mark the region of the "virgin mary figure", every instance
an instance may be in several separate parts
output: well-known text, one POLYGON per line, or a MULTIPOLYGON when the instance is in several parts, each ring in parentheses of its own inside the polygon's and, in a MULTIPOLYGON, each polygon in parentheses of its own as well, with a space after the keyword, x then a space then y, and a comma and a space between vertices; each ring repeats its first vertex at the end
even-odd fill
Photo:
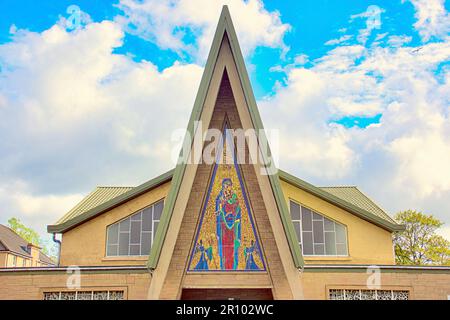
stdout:
POLYGON ((218 254, 220 258, 220 270, 237 270, 239 260, 238 253, 241 241, 241 209, 237 195, 234 191, 232 181, 228 178, 224 178, 222 182, 222 188, 216 199, 216 228, 218 243, 218 254))

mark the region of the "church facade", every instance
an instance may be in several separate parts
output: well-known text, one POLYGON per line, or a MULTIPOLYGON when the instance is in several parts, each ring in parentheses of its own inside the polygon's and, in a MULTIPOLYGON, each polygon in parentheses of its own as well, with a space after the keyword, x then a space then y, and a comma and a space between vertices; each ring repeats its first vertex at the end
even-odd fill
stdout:
POLYGON ((270 150, 261 150, 265 140, 263 128, 238 42, 227 7, 223 8, 187 129, 188 136, 204 136, 210 129, 220 133, 210 145, 201 139, 200 156, 208 151, 215 161, 185 161, 195 158, 195 143, 189 140, 177 166, 172 170, 135 187, 98 187, 53 225, 48 226, 48 232, 62 235, 59 266, 54 268, 0 268, 0 299, 323 299, 374 299, 383 300, 428 299, 447 299, 450 294, 450 267, 396 266, 391 234, 405 229, 355 186, 317 187, 279 169, 270 171, 270 150), (235 131, 256 132, 253 144, 248 141, 238 147, 237 138, 230 133, 235 131), (251 158, 254 145, 263 161, 238 161, 251 158))

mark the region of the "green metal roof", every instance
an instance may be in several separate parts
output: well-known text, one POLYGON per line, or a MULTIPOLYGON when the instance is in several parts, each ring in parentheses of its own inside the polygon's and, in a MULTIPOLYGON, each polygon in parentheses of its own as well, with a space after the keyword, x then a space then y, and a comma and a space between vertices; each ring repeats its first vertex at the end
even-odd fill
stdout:
POLYGON ((354 205, 358 207, 382 218, 395 224, 395 221, 382 209, 355 186, 331 186, 329 187, 321 187, 319 188, 333 195, 354 205))
POLYGON ((89 194, 80 202, 72 209, 56 222, 56 224, 61 224, 66 222, 108 201, 113 199, 122 194, 134 188, 135 187, 117 187, 99 186, 89 194))
POLYGON ((99 196, 98 197, 94 196, 95 190, 84 199, 73 209, 66 214, 66 215, 53 225, 48 225, 46 230, 50 233, 59 233, 67 231, 84 222, 103 213, 132 199, 158 186, 171 180, 173 173, 173 169, 136 187, 126 190, 116 190, 113 192, 104 191, 103 197, 99 196), (114 193, 118 194, 114 197, 108 199, 108 195, 110 196, 114 193), (92 204, 87 198, 93 199, 92 204), (101 199, 106 200, 101 203, 101 199), (85 211, 81 210, 86 207, 85 211))

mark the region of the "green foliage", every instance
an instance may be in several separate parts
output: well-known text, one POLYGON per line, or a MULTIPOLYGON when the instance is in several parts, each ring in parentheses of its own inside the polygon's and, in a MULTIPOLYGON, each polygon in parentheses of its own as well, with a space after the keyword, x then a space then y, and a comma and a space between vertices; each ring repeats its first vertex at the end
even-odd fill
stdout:
POLYGON ((400 223, 406 225, 406 230, 394 234, 394 242, 396 261, 397 264, 406 265, 450 265, 450 242, 441 236, 436 234, 436 230, 444 224, 432 215, 427 215, 417 211, 410 210, 400 212, 395 215, 395 220, 400 223))
POLYGON ((40 242, 40 238, 38 233, 32 229, 27 227, 23 224, 21 222, 19 219, 13 217, 8 220, 8 226, 25 240, 35 245, 39 245, 40 242))
POLYGON ((18 219, 14 217, 13 217, 8 220, 8 226, 19 235, 28 242, 41 247, 42 248, 41 250, 43 253, 48 255, 48 251, 47 246, 43 240, 42 240, 37 232, 31 228, 27 227, 18 219))

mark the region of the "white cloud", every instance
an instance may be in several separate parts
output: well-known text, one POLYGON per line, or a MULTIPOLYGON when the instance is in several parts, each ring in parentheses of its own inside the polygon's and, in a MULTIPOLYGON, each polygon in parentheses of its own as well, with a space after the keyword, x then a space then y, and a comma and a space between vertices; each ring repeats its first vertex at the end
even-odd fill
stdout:
POLYGON ((380 29, 382 24, 381 19, 381 15, 385 10, 375 5, 370 5, 364 12, 357 14, 352 15, 350 18, 350 22, 356 19, 362 18, 366 18, 366 28, 360 29, 357 39, 360 43, 365 44, 374 29, 380 29))
POLYGON ((325 41, 325 45, 336 45, 341 44, 349 40, 354 36, 351 35, 343 35, 337 39, 333 39, 326 42, 325 41))
POLYGON ((2 205, 2 212, 0 216, 0 223, 5 223, 10 218, 15 217, 19 217, 26 225, 43 234, 46 232, 46 224, 54 222, 64 213, 68 211, 83 198, 84 194, 66 194, 62 195, 54 194, 33 194, 30 187, 26 182, 18 180, 13 180, 6 184, 0 185, 0 202, 2 205))
POLYGON ((334 90, 335 82, 329 83, 326 78, 320 76, 317 72, 303 68, 296 68, 289 72, 287 86, 279 88, 274 97, 259 103, 263 119, 267 119, 266 128, 275 128, 280 130, 280 153, 282 168, 298 170, 304 175, 319 176, 332 179, 341 177, 348 173, 357 160, 356 155, 346 146, 347 136, 345 131, 335 125, 328 125, 324 120, 329 112, 327 101, 330 91, 334 90))
POLYGON ((14 214, 24 217, 33 224, 38 221, 42 230, 45 225, 53 222, 67 210, 66 202, 72 205, 79 194, 85 194, 99 184, 136 185, 173 167, 170 160, 171 136, 172 129, 185 128, 194 101, 195 91, 202 73, 202 66, 176 63, 160 72, 151 62, 144 61, 137 63, 125 56, 111 53, 114 48, 121 45, 124 34, 119 25, 113 22, 104 21, 100 23, 92 23, 81 29, 69 33, 60 23, 41 33, 20 30, 16 32, 12 41, 0 46, 0 62, 2 73, 0 80, 0 119, 8 119, 0 122, 0 136, 9 138, 0 140, 1 178, 3 187, 0 202, 5 209, 7 202, 10 210, 1 214, 2 221, 14 214), (20 180, 26 185, 21 192, 15 193, 5 187, 11 185, 20 180), (177 83, 177 91, 173 90, 173 83, 177 83))
POLYGON ((450 16, 445 7, 445 0, 403 0, 403 2, 410 1, 416 10, 415 16, 417 20, 414 26, 424 41, 429 41, 433 36, 439 39, 448 37, 450 30, 450 16))
POLYGON ((250 54, 256 46, 264 46, 274 48, 281 48, 284 52, 288 49, 283 40, 284 35, 291 27, 287 24, 282 23, 279 13, 275 11, 270 12, 266 10, 261 0, 231 0, 227 1, 217 0, 179 0, 175 1, 163 0, 147 0, 143 1, 129 0, 121 0, 117 6, 124 12, 124 16, 117 16, 116 21, 125 26, 127 31, 154 42, 163 49, 171 49, 181 53, 186 52, 201 61, 205 60, 210 47, 222 5, 227 4, 230 9, 244 55, 250 54))
POLYGON ((294 57, 294 58, 292 63, 289 63, 282 66, 283 65, 276 65, 270 68, 269 71, 272 72, 279 72, 288 73, 291 69, 302 66, 309 62, 309 58, 307 55, 303 54, 299 54, 294 57))
POLYGON ((411 42, 412 38, 411 36, 407 36, 403 35, 401 36, 393 35, 395 36, 390 36, 388 40, 388 44, 392 47, 398 47, 408 43, 411 42))
POLYGON ((380 47, 342 46, 328 52, 325 56, 312 61, 312 68, 300 66, 289 70, 286 86, 280 87, 272 98, 259 104, 267 128, 280 128, 282 138, 280 164, 281 168, 285 168, 316 184, 356 184, 393 213, 411 208, 434 214, 450 225, 450 205, 447 200, 450 196, 450 118, 448 110, 450 103, 450 71, 444 68, 436 75, 437 66, 450 60, 450 41, 426 44, 420 48, 401 46, 380 47), (363 129, 355 127, 349 129, 336 125, 332 121, 344 116, 372 116, 379 113, 383 114, 380 123, 363 129))
POLYGON ((444 226, 446 227, 442 227, 437 230, 436 233, 442 236, 450 241, 450 226, 444 226))

